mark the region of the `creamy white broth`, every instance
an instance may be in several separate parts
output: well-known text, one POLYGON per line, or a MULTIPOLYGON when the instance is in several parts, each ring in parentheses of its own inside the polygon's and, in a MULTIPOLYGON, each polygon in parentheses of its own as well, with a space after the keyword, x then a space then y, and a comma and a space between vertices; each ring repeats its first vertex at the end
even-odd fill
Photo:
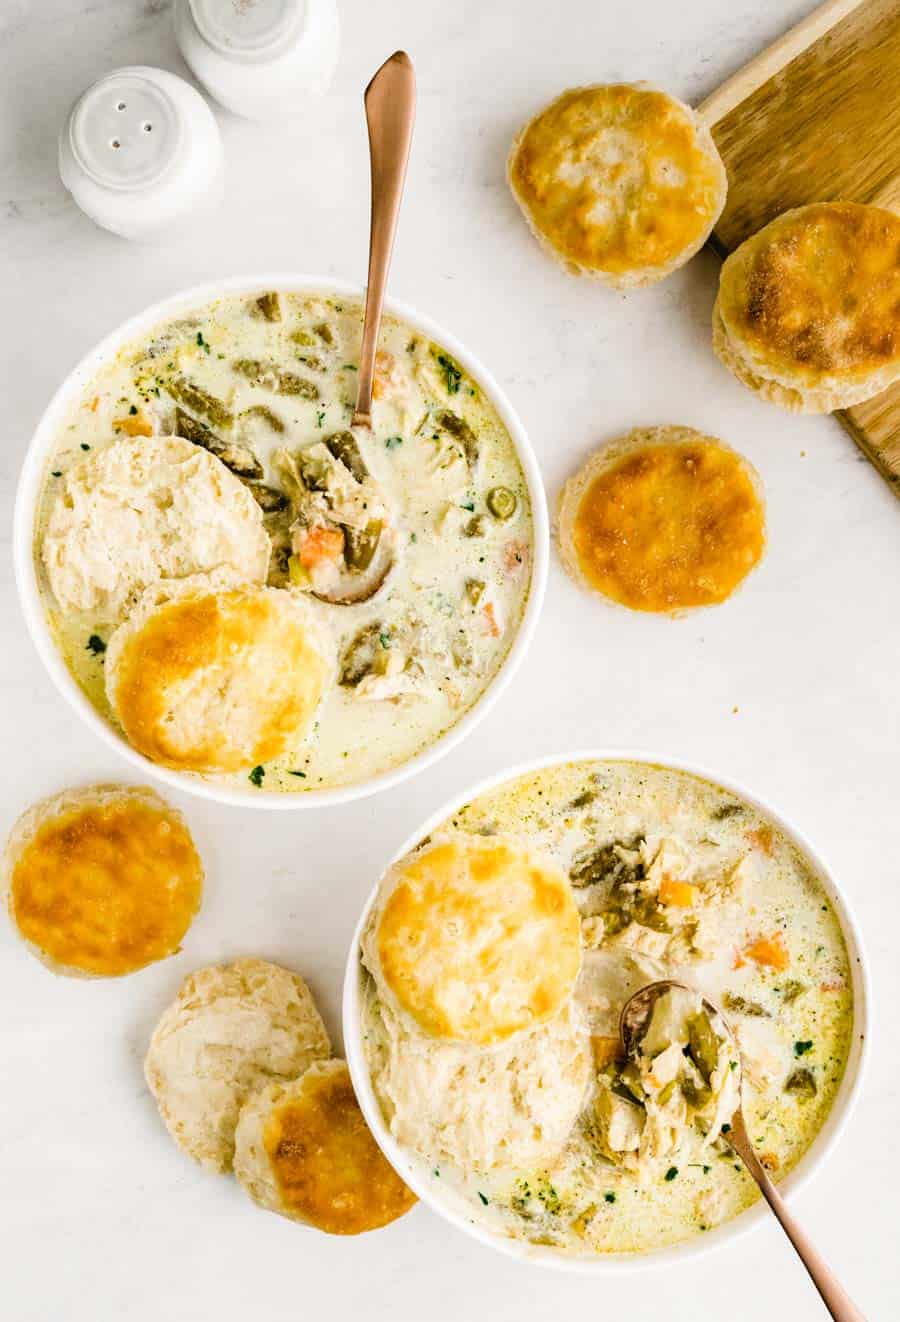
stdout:
MULTIPOLYGON (((394 570, 373 599, 347 607, 309 598, 334 643, 338 678, 351 641, 367 630, 387 656, 374 658, 387 672, 354 687, 336 681, 319 710, 316 726, 299 752, 254 771, 253 785, 295 793, 353 783, 400 765, 438 739, 476 702, 501 667, 520 625, 532 581, 532 527, 527 485, 511 439, 487 395, 440 346, 394 317, 385 317, 381 334, 371 437, 362 437, 365 461, 386 497, 396 523, 399 549, 394 570), (477 462, 467 463, 464 443, 442 423, 461 418, 478 447, 477 462), (515 509, 502 519, 488 510, 488 495, 498 489, 513 493, 515 509)), ((285 483, 275 454, 282 449, 292 454, 348 428, 355 400, 362 315, 358 301, 321 294, 279 294, 279 320, 269 320, 250 294, 231 296, 165 323, 123 349, 86 387, 48 458, 35 549, 39 581, 50 628, 72 674, 99 712, 112 721, 104 690, 103 649, 116 622, 85 612, 58 609, 40 562, 40 539, 57 486, 69 467, 126 434, 126 428, 148 420, 157 435, 176 432, 176 407, 227 442, 250 448, 265 471, 251 489, 283 491, 285 483), (184 380, 220 403, 234 421, 224 426, 176 386, 184 380)), ((265 516, 274 547, 269 582, 289 586, 290 509, 265 516)), ((246 786, 248 773, 203 778, 246 786)))
MULTIPOLYGON (((438 829, 517 834, 551 856, 574 876, 583 929, 584 963, 576 994, 590 1036, 599 1042, 616 1034, 621 1006, 631 993, 650 981, 669 976, 697 988, 723 1009, 740 1047, 747 1129, 775 1179, 781 1179, 797 1162, 824 1124, 843 1075, 853 1035, 852 976, 838 919, 808 863, 774 825, 728 792, 691 776, 644 764, 576 763, 537 771, 478 797, 438 829), (615 918, 609 877, 584 884, 586 860, 613 841, 633 841, 640 835, 647 859, 666 849, 666 872, 691 879, 710 898, 695 903, 706 914, 692 938, 681 929, 684 917, 666 906, 661 915, 672 929, 669 934, 615 918), (781 970, 758 963, 745 952, 760 938, 779 934, 791 962, 781 970)), ((459 1213, 503 1235, 557 1247, 567 1253, 638 1253, 677 1243, 728 1221, 757 1199, 757 1188, 722 1138, 690 1131, 679 1136, 679 1149, 636 1159, 607 1151, 595 1120, 598 1097, 621 1067, 600 1068, 595 1061, 584 1105, 563 1152, 539 1169, 467 1171, 424 1153, 408 1153, 438 1195, 459 1213)), ((378 1094, 378 1061, 384 1038, 382 1006, 369 978, 363 998, 365 1048, 378 1094)))

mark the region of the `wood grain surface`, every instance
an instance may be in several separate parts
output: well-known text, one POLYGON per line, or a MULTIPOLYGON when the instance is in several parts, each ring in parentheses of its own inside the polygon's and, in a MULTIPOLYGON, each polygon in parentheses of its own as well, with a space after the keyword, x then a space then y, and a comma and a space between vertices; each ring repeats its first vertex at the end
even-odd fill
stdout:
MULTIPOLYGON (((699 108, 712 131, 729 173, 728 201, 712 238, 713 246, 724 256, 782 211, 808 202, 841 198, 880 205, 900 212, 900 0, 829 0, 715 91, 699 108)), ((900 497, 900 382, 876 398, 835 415, 900 497)))

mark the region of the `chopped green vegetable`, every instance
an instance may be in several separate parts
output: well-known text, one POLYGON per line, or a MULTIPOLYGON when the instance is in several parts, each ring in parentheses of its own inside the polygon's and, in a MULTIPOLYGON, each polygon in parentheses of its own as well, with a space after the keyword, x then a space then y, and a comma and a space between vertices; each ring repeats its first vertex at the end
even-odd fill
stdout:
POLYGON ((436 356, 438 363, 443 370, 445 377, 445 385, 448 394, 453 395, 458 394, 462 377, 462 371, 450 357, 439 352, 436 356))
POLYGON ((245 483, 265 514, 278 513, 287 508, 289 501, 285 493, 277 489, 262 483, 246 481, 245 483))
POLYGON ((306 778, 308 774, 304 771, 298 770, 289 770, 287 774, 300 778, 306 778))
POLYGON ((107 649, 107 644, 98 634, 90 634, 85 648, 95 655, 102 655, 107 649))
POLYGON ((331 455, 347 468, 357 482, 364 483, 369 477, 368 469, 363 458, 359 444, 352 432, 348 430, 344 430, 329 437, 324 442, 331 455))
POLYGON ((403 438, 398 435, 393 435, 385 439, 385 445, 388 450, 392 450, 397 448, 403 444, 403 438))
POLYGON ((493 516, 501 521, 505 521, 512 517, 517 507, 517 499, 514 493, 508 487, 498 486, 488 492, 486 499, 488 509, 493 516))
POLYGON ((58 477, 62 476, 62 470, 52 470, 51 476, 58 477))
POLYGON ((780 992, 784 1001, 790 1003, 797 999, 809 989, 807 985, 798 980, 789 980, 781 987, 780 992))
POLYGON ((730 1011, 750 1017, 771 1017, 768 1011, 761 1004, 730 992, 726 992, 723 997, 723 1005, 730 1011))
POLYGON ((434 415, 434 421, 440 428, 448 433, 460 442, 467 464, 473 471, 477 464, 479 456, 479 444, 476 434, 467 422, 461 417, 449 409, 443 408, 436 411, 434 415))
POLYGON ((263 766, 257 765, 250 771, 248 778, 252 784, 257 787, 261 787, 265 774, 265 770, 263 766))
POLYGON ((666 1171, 664 1179, 668 1182, 673 1181, 677 1176, 679 1172, 677 1167, 673 1166, 666 1171))
POLYGON ((489 1202, 488 1198, 480 1191, 478 1191, 478 1196, 481 1201, 483 1205, 487 1206, 489 1202))
POLYGON ((180 402, 195 413, 199 413, 215 426, 226 429, 233 425, 233 416, 223 403, 194 383, 183 377, 176 377, 167 384, 168 391, 176 401, 180 402))
POLYGON ((813 1040, 794 1041, 794 1053, 796 1057, 800 1057, 812 1050, 813 1046, 813 1040))
POLYGON ((208 355, 210 352, 210 347, 203 337, 202 332, 198 331, 196 337, 196 342, 197 346, 203 348, 208 355))
POLYGON ((86 443, 81 443, 80 448, 84 451, 89 451, 92 447, 86 443))
POLYGON ((256 305, 263 317, 270 322, 277 322, 281 320, 281 308, 278 292, 267 292, 260 296, 256 301, 256 305))
POLYGON ((607 1192, 603 1195, 606 1202, 611 1204, 616 1202, 616 1196, 615 1192, 607 1192))
POLYGON ((467 537, 472 538, 484 535, 485 527, 485 515, 478 514, 473 516, 463 527, 463 534, 467 537))
POLYGON ((817 1087, 815 1078, 811 1070, 807 1068, 798 1068, 791 1073, 787 1079, 784 1086, 786 1092, 794 1094, 803 1100, 809 1100, 817 1094, 817 1087))
POLYGON ((694 1015, 688 1023, 688 1037, 690 1054, 707 1085, 718 1063, 719 1049, 719 1039, 715 1033, 708 1015, 705 1011, 701 1010, 698 1014, 694 1015))
POLYGON ((466 580, 465 589, 466 596, 471 605, 477 606, 482 596, 486 586, 485 581, 478 579, 471 578, 466 580))
POLYGON ((257 404, 248 408, 241 413, 241 418, 247 418, 258 417, 267 423, 272 430, 280 435, 285 429, 283 421, 272 409, 265 405, 257 404))
POLYGON ((383 530, 383 520, 370 520, 364 529, 356 529, 344 526, 345 542, 345 557, 348 567, 355 572, 362 572, 369 568, 378 548, 383 530))
POLYGON ((177 434, 209 451, 239 477, 252 481, 257 481, 264 476, 263 466, 249 447, 237 441, 223 439, 204 423, 198 419, 193 417, 177 404, 175 414, 175 425, 177 434))
POLYGON ((129 408, 129 416, 137 416, 138 410, 136 406, 132 404, 129 408))
POLYGON ((730 817, 745 812, 744 806, 738 803, 726 803, 717 808, 712 815, 715 820, 724 820, 730 817))

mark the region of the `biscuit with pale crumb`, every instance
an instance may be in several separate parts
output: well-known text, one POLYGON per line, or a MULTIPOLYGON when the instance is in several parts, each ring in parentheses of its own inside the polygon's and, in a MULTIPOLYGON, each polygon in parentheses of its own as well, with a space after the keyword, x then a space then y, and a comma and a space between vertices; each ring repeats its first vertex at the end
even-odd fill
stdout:
POLYGON ((90 612, 97 623, 121 621, 141 591, 162 579, 177 579, 225 566, 246 581, 264 583, 268 570, 270 543, 260 507, 249 489, 210 452, 179 436, 157 436, 120 439, 83 457, 58 479, 39 551, 52 592, 62 609, 90 612))
POLYGON ((297 748, 312 724, 334 669, 328 639, 305 597, 289 591, 231 582, 221 575, 197 576, 147 590, 129 619, 112 634, 106 653, 106 687, 110 705, 131 745, 150 760, 173 769, 203 772, 228 772, 256 766, 297 748))
POLYGON ((619 288, 650 284, 664 278, 694 255, 707 239, 724 206, 727 184, 725 169, 707 125, 689 106, 659 89, 640 83, 587 86, 566 91, 534 117, 515 138, 507 165, 508 184, 531 230, 550 256, 574 274, 585 275, 619 288))
POLYGON ((16 821, 6 846, 3 869, 8 909, 15 929, 33 953, 55 973, 77 977, 118 977, 176 953, 202 901, 203 867, 183 816, 149 788, 101 784, 58 794, 33 806, 16 821))
POLYGON ((765 548, 765 513, 761 480, 749 461, 721 442, 687 427, 663 426, 635 429, 594 454, 561 491, 556 531, 562 562, 576 583, 634 610, 671 613, 717 604, 728 598, 760 560, 765 548))
POLYGON ((316 1061, 327 1059, 332 1052, 328 1035, 306 983, 298 974, 262 960, 249 958, 201 969, 187 977, 153 1032, 145 1062, 145 1077, 163 1120, 177 1146, 206 1168, 220 1173, 231 1169, 238 1113, 249 1096, 272 1079, 291 1081, 316 1061))
POLYGON ((718 357, 743 384, 765 399, 795 412, 822 413, 850 406, 877 395, 900 377, 900 217, 884 209, 851 202, 815 203, 785 212, 743 243, 723 264, 713 316, 713 346, 718 357))
POLYGON ((525 1032, 510 1041, 487 1051, 464 1043, 436 1042, 405 1022, 375 995, 372 983, 363 1005, 363 1027, 372 1080, 386 1123, 397 1142, 431 1163, 449 1161, 469 1174, 492 1169, 536 1169, 555 1159, 564 1148, 581 1109, 590 1078, 591 1061, 584 1015, 573 997, 553 1020, 525 1032))
POLYGON ((462 1041, 482 1046, 497 1044, 554 1017, 571 995, 582 963, 578 912, 569 880, 556 864, 511 838, 459 835, 427 844, 392 867, 382 881, 380 897, 365 938, 364 957, 382 995, 427 1034, 437 1039, 462 1041))
POLYGON ((387 1161, 370 1133, 355 1096, 348 1069, 341 1059, 314 1064, 293 1083, 272 1083, 250 1097, 241 1111, 236 1134, 234 1173, 245 1190, 259 1206, 332 1235, 354 1235, 383 1227, 409 1211, 417 1200, 387 1161))

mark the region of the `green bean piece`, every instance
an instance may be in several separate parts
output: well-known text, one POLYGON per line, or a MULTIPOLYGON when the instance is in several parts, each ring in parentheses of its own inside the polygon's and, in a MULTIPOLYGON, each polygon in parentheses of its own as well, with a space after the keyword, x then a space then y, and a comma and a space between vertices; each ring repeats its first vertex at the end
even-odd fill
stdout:
POLYGON ((517 507, 517 499, 513 491, 506 487, 498 486, 489 491, 486 498, 486 503, 489 511, 497 520, 505 521, 512 517, 517 507))
POLYGON ((328 463, 319 456, 310 454, 308 449, 301 449, 297 454, 297 466, 301 480, 306 488, 310 491, 327 491, 328 463))
POLYGON ((645 839, 640 834, 630 841, 614 840, 599 847, 592 847, 578 854, 574 860, 570 872, 570 879, 574 887, 579 888, 604 882, 615 888, 642 880, 646 874, 643 862, 634 863, 622 857, 621 851, 636 853, 645 839))
POLYGON ((467 598, 471 605, 477 606, 480 601, 486 586, 484 580, 471 578, 466 581, 465 588, 465 593, 467 598))
POLYGON ((322 360, 317 355, 304 353, 298 355, 298 361, 311 370, 321 372, 325 370, 325 365, 322 360))
POLYGON ((344 465, 358 482, 363 483, 369 478, 369 472, 364 461, 357 441, 351 431, 347 430, 336 433, 324 442, 332 456, 344 465))
POLYGON ((604 924, 604 935, 609 936, 616 935, 627 927, 630 920, 628 915, 621 907, 609 907, 601 911, 604 924))
POLYGON ((356 572, 362 572, 368 569, 376 553, 382 534, 384 525, 382 520, 372 520, 361 530, 344 526, 345 540, 345 558, 350 569, 356 572))
POLYGON ((474 470, 478 461, 480 449, 476 434, 467 422, 461 417, 449 409, 443 408, 436 411, 434 415, 434 420, 437 425, 460 442, 467 463, 470 469, 474 470))
POLYGON ((661 1106, 665 1106, 673 1096, 677 1085, 677 1080, 673 1079, 663 1087, 657 1095, 656 1101, 661 1106))
POLYGON ((688 1036, 690 1053, 705 1082, 709 1083, 718 1063, 719 1051, 719 1040, 712 1027, 708 1014, 703 1010, 691 1018, 688 1024, 688 1036))
POLYGON ((384 631, 381 623, 376 622, 366 626, 359 631, 347 646, 342 658, 339 684, 345 687, 356 687, 375 667, 379 651, 382 650, 381 635, 384 631))
POLYGON ((203 423, 176 406, 175 424, 177 434, 209 451, 234 473, 241 478, 253 481, 261 479, 264 474, 263 466, 250 448, 238 442, 221 438, 203 423))
POLYGON ((670 925, 655 898, 639 895, 635 897, 633 908, 633 914, 635 921, 641 925, 662 933, 667 933, 671 931, 670 925))
POLYGON ((291 332, 289 339, 298 346, 310 347, 316 344, 314 337, 308 332, 302 328, 291 332))
POLYGON ((707 1104, 711 1097, 711 1090, 705 1086, 699 1085, 688 1075, 682 1075, 680 1084, 683 1095, 688 1104, 698 1109, 702 1109, 707 1104))
POLYGON ((260 506, 264 513, 269 514, 276 513, 285 509, 289 502, 284 492, 260 482, 248 481, 245 484, 260 506))
POLYGON ((263 317, 268 321, 273 322, 277 322, 281 321, 281 308, 278 292, 266 292, 257 299, 256 305, 263 317))
POLYGON ((332 329, 327 323, 323 322, 318 324, 313 328, 315 332, 324 343, 330 346, 334 345, 334 337, 332 329))
POLYGON ((794 1094, 801 1100, 809 1100, 817 1094, 817 1087, 815 1077, 812 1071, 807 1068, 798 1068, 793 1071, 786 1080, 784 1087, 786 1092, 794 1094))
POLYGON ((770 1013, 761 1004, 730 992, 726 992, 723 997, 723 1005, 730 1011, 750 1017, 771 1017, 770 1013))
POLYGON ((312 382, 286 371, 279 371, 276 375, 276 389, 278 393, 289 396, 297 396, 313 401, 318 400, 320 396, 318 387, 312 382))
POLYGON ((175 377, 168 383, 167 388, 172 397, 194 412, 200 414, 206 418, 215 426, 228 429, 233 425, 233 416, 223 403, 194 383, 183 377, 175 377))
POLYGON ((240 418, 258 417, 267 423, 271 430, 279 434, 283 433, 285 429, 283 422, 274 411, 265 405, 258 404, 248 408, 240 414, 240 418))
POLYGON ((620 1075, 620 1083, 633 1100, 643 1104, 646 1099, 646 1094, 640 1079, 640 1074, 636 1065, 632 1062, 628 1062, 622 1069, 620 1075))

